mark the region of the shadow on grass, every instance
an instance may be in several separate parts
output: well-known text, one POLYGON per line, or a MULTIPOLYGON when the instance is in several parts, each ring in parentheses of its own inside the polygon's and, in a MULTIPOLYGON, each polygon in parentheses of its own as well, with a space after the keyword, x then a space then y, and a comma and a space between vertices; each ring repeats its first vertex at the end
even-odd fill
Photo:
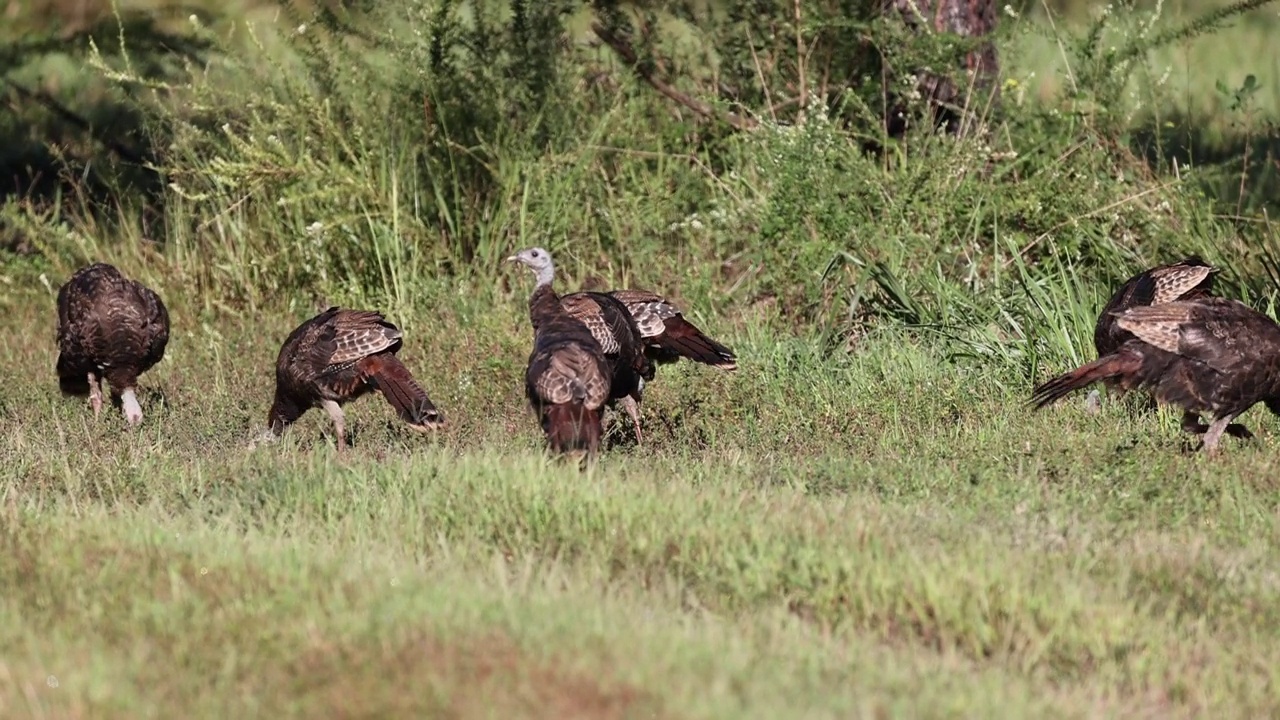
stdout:
POLYGON ((1249 129, 1242 125, 1223 131, 1205 119, 1180 113, 1157 120, 1149 120, 1132 131, 1130 145, 1154 168, 1172 173, 1176 170, 1185 177, 1189 168, 1195 182, 1208 198, 1213 198, 1221 215, 1238 216, 1240 222, 1260 218, 1263 212, 1274 217, 1280 209, 1280 127, 1273 122, 1257 121, 1249 129))

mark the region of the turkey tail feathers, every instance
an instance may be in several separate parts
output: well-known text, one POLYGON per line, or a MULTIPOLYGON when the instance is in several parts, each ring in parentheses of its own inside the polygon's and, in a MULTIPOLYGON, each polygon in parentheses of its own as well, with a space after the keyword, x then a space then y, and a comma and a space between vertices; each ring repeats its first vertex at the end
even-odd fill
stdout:
POLYGON ((736 357, 732 350, 710 338, 680 316, 665 319, 665 333, 652 340, 663 349, 677 354, 691 360, 729 371, 737 369, 736 357))
POLYGON ((435 428, 444 424, 445 420, 443 414, 437 409, 421 386, 416 382, 409 371, 395 355, 385 353, 366 357, 362 362, 362 370, 405 422, 419 429, 435 428))
POLYGON ((1076 390, 1081 389, 1099 380, 1136 374, 1141 370, 1142 357, 1134 353, 1122 351, 1105 356, 1076 369, 1053 378, 1035 388, 1032 394, 1031 402, 1037 411, 1076 390))

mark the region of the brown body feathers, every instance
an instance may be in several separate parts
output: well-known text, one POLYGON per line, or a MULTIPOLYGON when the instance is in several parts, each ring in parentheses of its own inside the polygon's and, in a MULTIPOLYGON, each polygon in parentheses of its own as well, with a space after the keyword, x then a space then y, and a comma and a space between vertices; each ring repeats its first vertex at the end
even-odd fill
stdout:
POLYGON ((75 272, 59 290, 57 297, 58 324, 57 339, 59 349, 56 370, 62 392, 76 395, 88 394, 96 417, 102 406, 101 382, 105 379, 113 394, 120 396, 123 412, 131 425, 140 422, 143 415, 135 395, 138 377, 163 358, 169 335, 169 316, 163 302, 153 290, 124 276, 112 265, 96 263, 75 272))
MULTIPOLYGON (((1115 351, 1134 335, 1118 325, 1117 313, 1132 307, 1157 305, 1180 300, 1187 300, 1212 296, 1215 269, 1198 256, 1193 255, 1173 263, 1154 267, 1132 276, 1121 285, 1109 300, 1100 314, 1095 327, 1094 341, 1097 357, 1101 358, 1115 351)), ((1207 429, 1196 413, 1185 412, 1182 425, 1185 430, 1194 434, 1204 433, 1207 429)), ((1102 381, 1105 387, 1122 395, 1124 391, 1113 378, 1102 381)), ((1090 411, 1097 412, 1099 395, 1096 390, 1091 392, 1088 401, 1090 411)), ((1227 428, 1232 435, 1247 436, 1249 432, 1241 426, 1233 425, 1227 428)))
POLYGON ((1124 389, 1144 388, 1151 391, 1159 401, 1176 405, 1191 413, 1211 415, 1213 422, 1205 429, 1204 448, 1214 454, 1222 434, 1229 431, 1230 421, 1259 401, 1275 412, 1280 409, 1280 327, 1270 318, 1234 300, 1207 297, 1128 308, 1115 315, 1118 328, 1133 335, 1115 350, 1093 362, 1052 379, 1034 389, 1032 403, 1039 409, 1075 390, 1100 380, 1112 381, 1124 389))
POLYGON ((286 339, 277 358, 275 397, 268 416, 268 427, 277 436, 311 407, 323 407, 334 421, 339 451, 346 448, 344 416, 340 406, 371 391, 380 391, 402 420, 415 429, 426 430, 442 425, 445 419, 396 355, 402 345, 401 331, 377 312, 343 309, 332 307, 300 325, 286 339))
MULTIPOLYGON (((609 368, 610 385, 609 404, 621 402, 631 418, 638 442, 642 439, 637 406, 645 383, 655 377, 653 364, 646 352, 646 347, 636 322, 626 306, 608 293, 580 292, 560 297, 561 306, 567 314, 583 324, 598 343, 609 368)), ((538 319, 531 318, 537 328, 538 319)))
POLYGON ((526 393, 552 449, 561 453, 582 450, 592 454, 598 452, 602 434, 602 408, 611 396, 613 369, 595 337, 586 325, 563 310, 547 285, 536 291, 530 305, 535 327, 534 347, 530 355, 526 373, 526 393))
POLYGON ((1100 314, 1095 328, 1094 343, 1099 358, 1115 351, 1126 341, 1133 338, 1133 334, 1120 327, 1116 313, 1132 307, 1164 304, 1170 302, 1211 296, 1213 287, 1213 276, 1216 270, 1197 256, 1190 256, 1174 263, 1155 267, 1137 274, 1127 280, 1110 299, 1100 314))

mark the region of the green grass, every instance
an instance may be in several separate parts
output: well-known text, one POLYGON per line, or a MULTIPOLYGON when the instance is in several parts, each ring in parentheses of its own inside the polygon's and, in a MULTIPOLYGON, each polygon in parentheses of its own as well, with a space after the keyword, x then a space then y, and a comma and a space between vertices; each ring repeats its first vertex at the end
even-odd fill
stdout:
POLYGON ((734 376, 694 367, 665 368, 646 399, 647 446, 616 446, 584 473, 547 458, 519 388, 528 337, 520 291, 485 303, 437 298, 415 310, 403 357, 453 423, 433 439, 414 435, 376 396, 349 406, 353 451, 337 456, 322 412, 310 412, 279 444, 250 448, 249 436, 265 416, 277 343, 306 312, 274 307, 253 318, 199 317, 175 288, 171 353, 144 379, 144 425, 130 432, 116 411, 94 421, 85 402, 59 397, 52 372, 52 296, 33 287, 12 291, 5 303, 4 335, 29 339, 0 350, 12 378, 0 392, 7 441, 0 453, 0 616, 0 705, 7 717, 270 716, 630 717, 1261 716, 1276 713, 1277 621, 1276 433, 1280 425, 1260 410, 1244 416, 1261 436, 1252 446, 1232 441, 1220 461, 1184 452, 1173 413, 1147 414, 1113 402, 1094 418, 1078 397, 1041 414, 1025 410, 1026 384, 1008 374, 948 365, 931 346, 890 336, 869 338, 857 356, 830 356, 809 342, 713 321, 707 327, 738 347, 742 368, 734 376))

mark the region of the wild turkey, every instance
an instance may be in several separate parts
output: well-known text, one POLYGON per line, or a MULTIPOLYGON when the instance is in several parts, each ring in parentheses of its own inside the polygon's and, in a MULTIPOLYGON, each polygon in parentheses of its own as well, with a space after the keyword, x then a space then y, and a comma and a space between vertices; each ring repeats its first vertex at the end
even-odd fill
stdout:
MULTIPOLYGON (((1102 357, 1113 352, 1134 336, 1118 326, 1116 313, 1131 307, 1157 305, 1179 300, 1188 300, 1212 296, 1215 269, 1198 256, 1192 255, 1173 263, 1148 269, 1129 278, 1110 299, 1100 314, 1095 329, 1094 339, 1097 356, 1102 357)), ((1203 434, 1208 428, 1195 413, 1188 412, 1183 415, 1182 428, 1191 434, 1203 434)), ((1087 407, 1092 412, 1098 412, 1100 393, 1095 389, 1088 394, 1087 407)), ((1252 437, 1243 425, 1232 424, 1226 429, 1229 434, 1239 437, 1252 437)), ((1116 381, 1107 381, 1103 384, 1111 390, 1117 389, 1116 381)))
POLYGON ((380 391, 399 416, 415 430, 426 431, 442 426, 446 420, 396 355, 402 346, 402 332, 378 312, 331 307, 296 328, 284 342, 276 362, 276 391, 268 416, 268 429, 277 437, 311 407, 324 408, 335 425, 338 451, 346 449, 344 414, 341 405, 374 390, 380 391))
POLYGON ((169 335, 169 319, 166 307, 154 291, 124 276, 113 265, 96 263, 76 271, 60 289, 57 296, 58 324, 57 339, 60 353, 55 365, 62 393, 88 396, 96 419, 103 404, 101 382, 105 379, 113 393, 120 397, 123 413, 131 426, 141 422, 143 414, 136 396, 137 378, 163 358, 169 335))
POLYGON ((1280 327, 1270 318, 1234 300, 1211 297, 1128 308, 1116 315, 1117 327, 1134 335, 1109 354, 1068 373, 1056 377, 1033 389, 1032 402, 1038 410, 1075 390, 1100 380, 1112 380, 1125 390, 1141 387, 1152 391, 1159 401, 1180 406, 1190 414, 1212 414, 1213 420, 1204 434, 1204 449, 1211 454, 1216 453, 1220 436, 1231 424, 1231 420, 1258 402, 1264 402, 1273 413, 1280 414, 1280 327))
MULTIPOLYGON (((685 358, 726 371, 737 370, 736 356, 730 348, 712 339, 684 318, 682 311, 663 297, 649 291, 637 289, 614 290, 607 294, 623 303, 634 319, 645 344, 645 353, 654 364, 667 364, 685 358)), ((639 408, 644 382, 641 382, 636 392, 620 399, 619 403, 632 418, 639 438, 639 408)))
POLYGON ((601 409, 610 397, 615 367, 609 361, 595 333, 584 323, 569 313, 553 290, 554 266, 549 254, 542 248, 530 248, 507 259, 524 264, 535 272, 536 284, 529 300, 530 319, 535 331, 534 345, 526 371, 526 393, 552 449, 561 453, 584 450, 590 455, 597 454, 602 434, 601 409))

